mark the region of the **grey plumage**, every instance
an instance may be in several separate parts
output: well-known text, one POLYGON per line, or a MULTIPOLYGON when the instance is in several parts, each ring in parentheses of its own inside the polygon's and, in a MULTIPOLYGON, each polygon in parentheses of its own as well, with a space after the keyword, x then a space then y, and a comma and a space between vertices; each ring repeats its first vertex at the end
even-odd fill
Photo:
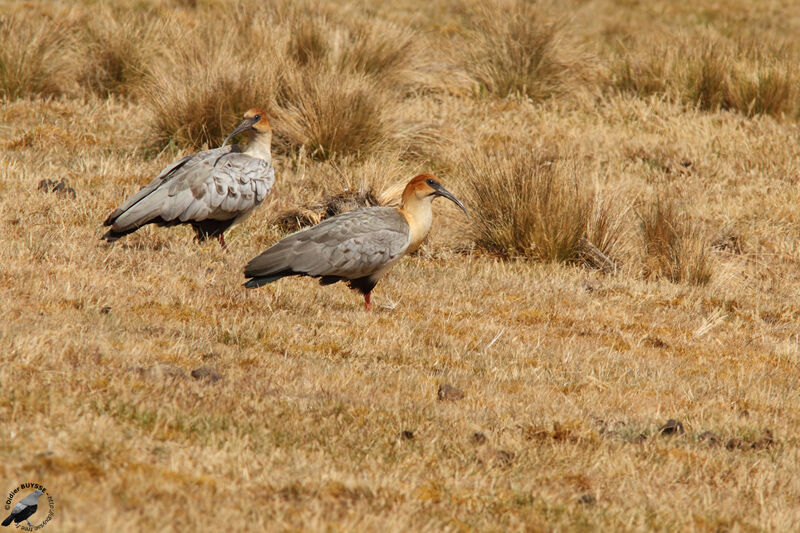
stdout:
POLYGON ((368 207, 332 217, 313 227, 288 236, 249 262, 245 268, 245 276, 252 279, 247 283, 247 287, 255 287, 282 277, 292 275, 304 275, 321 278, 324 284, 342 280, 357 280, 366 278, 363 283, 370 287, 364 292, 369 292, 379 278, 381 273, 401 257, 410 243, 409 226, 402 214, 393 207, 368 207))
POLYGON ((432 202, 435 197, 441 196, 449 199, 466 212, 465 207, 430 174, 422 174, 413 178, 404 188, 400 208, 386 207, 367 207, 332 217, 311 228, 289 235, 249 262, 245 267, 246 287, 255 288, 288 276, 308 276, 319 278, 322 285, 345 281, 363 294, 367 312, 371 309, 370 296, 372 290, 388 269, 404 255, 417 249, 428 234, 432 221, 432 202))
POLYGON ((223 232, 248 215, 263 202, 275 181, 274 170, 271 164, 271 128, 262 110, 254 109, 245 113, 245 119, 228 138, 239 133, 247 133, 252 139, 244 149, 238 145, 226 146, 189 155, 163 169, 153 181, 141 189, 108 217, 103 224, 112 228, 102 237, 111 242, 150 223, 162 226, 189 224, 193 226, 199 239, 217 236, 224 247, 223 232))

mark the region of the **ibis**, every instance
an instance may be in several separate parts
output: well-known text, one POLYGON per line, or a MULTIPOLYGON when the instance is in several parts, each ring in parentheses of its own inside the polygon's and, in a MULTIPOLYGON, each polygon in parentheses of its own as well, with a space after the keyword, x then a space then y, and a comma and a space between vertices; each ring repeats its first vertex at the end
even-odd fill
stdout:
POLYGON ((331 217, 312 227, 287 236, 250 261, 244 268, 247 288, 255 288, 289 276, 308 276, 319 279, 321 286, 343 281, 363 295, 367 312, 371 309, 370 294, 383 275, 405 255, 416 250, 428 234, 432 221, 432 201, 439 196, 449 199, 466 213, 465 207, 455 196, 445 189, 435 177, 429 174, 423 174, 413 178, 403 190, 401 207, 377 206, 358 209, 331 217))
POLYGON ((261 109, 253 108, 244 113, 244 119, 230 134, 219 148, 203 151, 184 157, 162 170, 156 178, 109 215, 103 224, 111 229, 101 237, 111 243, 149 223, 160 226, 191 225, 199 241, 216 237, 223 249, 227 248, 223 233, 234 224, 241 221, 262 203, 271 190, 275 179, 271 159, 272 130, 267 116, 261 109), (250 138, 246 146, 227 145, 228 141, 239 134, 244 134, 250 138))

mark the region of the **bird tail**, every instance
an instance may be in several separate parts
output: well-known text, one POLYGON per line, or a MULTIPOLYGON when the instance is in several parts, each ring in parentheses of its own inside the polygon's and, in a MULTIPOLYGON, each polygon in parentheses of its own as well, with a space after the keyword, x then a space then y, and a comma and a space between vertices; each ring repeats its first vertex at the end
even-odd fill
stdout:
POLYGON ((285 277, 297 274, 293 272, 288 272, 284 271, 273 275, 264 276, 260 276, 254 277, 246 282, 244 286, 249 289, 257 288, 262 286, 273 282, 284 277, 285 277))
POLYGON ((11 523, 13 519, 13 514, 11 514, 2 522, 2 526, 9 526, 11 523))

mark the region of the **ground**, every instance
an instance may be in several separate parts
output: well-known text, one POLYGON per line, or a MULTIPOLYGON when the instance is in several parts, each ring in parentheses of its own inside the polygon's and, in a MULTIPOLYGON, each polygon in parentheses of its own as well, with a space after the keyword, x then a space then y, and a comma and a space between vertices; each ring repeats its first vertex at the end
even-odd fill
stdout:
MULTIPOLYGON (((703 110, 663 95, 638 95, 602 88, 568 98, 494 98, 466 90, 422 92, 404 105, 409 115, 442 120, 435 155, 396 162, 398 179, 431 169, 458 198, 471 197, 452 160, 464 151, 527 137, 568 152, 628 218, 617 274, 606 275, 585 265, 504 257, 474 247, 467 220, 447 201, 434 202, 434 230, 420 252, 401 261, 373 292, 373 313, 364 312, 362 298, 341 284, 322 288, 310 279, 285 279, 257 290, 243 289, 243 265, 283 234, 271 221, 276 214, 326 196, 325 176, 335 165, 291 152, 277 153, 275 189, 262 207, 228 234, 227 254, 214 242, 196 243, 190 228, 146 228, 112 245, 100 241, 104 217, 167 164, 192 148, 172 146, 157 154, 145 148, 148 118, 138 98, 77 93, 6 98, 0 111, 0 263, 0 447, 4 490, 28 481, 44 484, 56 502, 52 531, 386 530, 525 531, 791 531, 800 527, 800 381, 799 228, 800 132, 794 115, 748 114, 735 109, 703 110), (636 206, 654 190, 674 193, 709 238, 713 274, 706 284, 642 275, 636 206), (39 188, 41 180, 64 180, 73 191, 39 188)), ((372 7, 378 15, 435 35, 450 35, 459 19, 430 21, 441 4, 372 7)), ((571 20, 593 37, 604 20, 652 15, 636 2, 584 2, 571 20)), ((798 19, 795 7, 775 2, 757 20, 789 39, 798 19)), ((663 12, 698 25, 715 21, 714 2, 703 2, 688 14, 662 2, 663 12)), ((730 21, 750 11, 747 2, 731 6, 730 21)), ((160 5, 191 18, 193 7, 160 5)))

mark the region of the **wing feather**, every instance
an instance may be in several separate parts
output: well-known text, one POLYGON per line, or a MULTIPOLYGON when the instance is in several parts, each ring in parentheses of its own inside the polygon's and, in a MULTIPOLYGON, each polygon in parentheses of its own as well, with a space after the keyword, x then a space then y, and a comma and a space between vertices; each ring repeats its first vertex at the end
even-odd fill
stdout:
POLYGON ((250 277, 269 276, 286 270, 317 277, 326 276, 337 276, 350 279, 363 277, 383 269, 402 256, 409 244, 409 230, 406 221, 396 209, 389 207, 369 207, 331 217, 314 227, 288 236, 249 262, 245 269, 245 276, 250 277))
POLYGON ((159 220, 169 222, 176 220, 183 222, 197 222, 209 219, 221 220, 240 219, 262 203, 274 183, 274 170, 269 162, 245 154, 228 147, 198 153, 184 158, 163 170, 156 179, 144 187, 109 216, 104 225, 113 225, 114 231, 125 231, 159 220))

